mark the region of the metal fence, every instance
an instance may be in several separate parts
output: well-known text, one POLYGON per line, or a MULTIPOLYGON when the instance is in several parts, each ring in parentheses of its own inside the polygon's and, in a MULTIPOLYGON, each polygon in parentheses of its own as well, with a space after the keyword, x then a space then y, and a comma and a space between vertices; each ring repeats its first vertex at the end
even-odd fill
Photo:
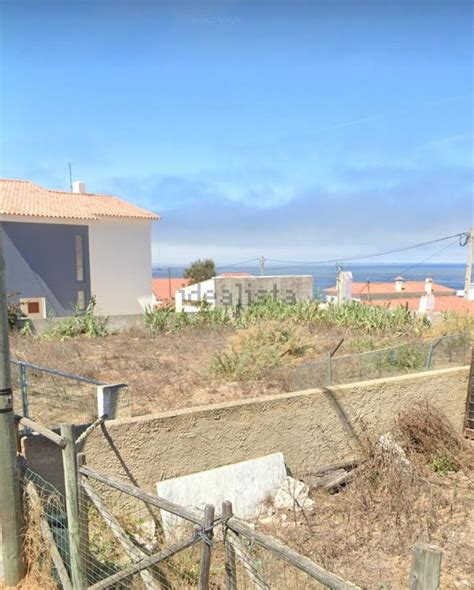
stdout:
POLYGON ((324 359, 296 366, 292 371, 290 378, 290 388, 294 390, 320 387, 401 375, 411 373, 464 365, 470 363, 471 338, 469 333, 460 333, 426 341, 405 343, 397 346, 359 353, 336 356, 329 355, 324 359))
POLYGON ((100 414, 100 397, 107 388, 115 389, 126 386, 122 384, 115 384, 111 385, 97 379, 73 374, 20 360, 11 359, 11 363, 14 368, 12 372, 12 386, 15 406, 22 409, 22 415, 27 418, 32 418, 41 423, 51 426, 56 426, 63 422, 73 419, 76 424, 87 424, 93 422, 100 414))

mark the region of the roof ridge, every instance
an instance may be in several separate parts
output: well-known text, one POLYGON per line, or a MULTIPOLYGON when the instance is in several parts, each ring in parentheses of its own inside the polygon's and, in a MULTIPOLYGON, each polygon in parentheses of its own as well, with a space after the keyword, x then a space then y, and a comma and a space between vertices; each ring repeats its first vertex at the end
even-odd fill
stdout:
POLYGON ((102 193, 79 193, 46 188, 29 180, 2 179, 2 202, 6 208, 3 213, 38 216, 71 218, 96 219, 103 217, 128 218, 138 218, 154 220, 160 220, 159 215, 141 206, 114 195, 102 193), (17 200, 22 198, 27 200, 22 202, 17 200))
MULTIPOLYGON (((35 184, 31 182, 33 181, 28 180, 18 179, 4 178, 0 178, 0 181, 3 182, 17 182, 35 184)), ((38 184, 37 186, 39 186, 38 184)))

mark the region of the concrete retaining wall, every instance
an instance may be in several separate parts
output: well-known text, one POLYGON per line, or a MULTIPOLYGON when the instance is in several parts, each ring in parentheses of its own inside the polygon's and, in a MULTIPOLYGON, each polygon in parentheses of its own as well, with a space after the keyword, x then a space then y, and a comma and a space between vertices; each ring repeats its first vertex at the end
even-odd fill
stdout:
MULTIPOLYGON (((365 428, 380 434, 392 428, 397 414, 420 402, 429 402, 441 408, 457 430, 462 431, 469 367, 460 367, 404 376, 349 384, 326 389, 317 389, 165 413, 107 422, 87 439, 84 450, 89 465, 120 479, 129 479, 146 490, 154 492, 157 481, 281 451, 292 474, 297 476, 324 464, 358 455, 358 437, 365 428)), ((60 459, 57 447, 37 435, 27 440, 25 446, 29 466, 62 489, 60 459)))

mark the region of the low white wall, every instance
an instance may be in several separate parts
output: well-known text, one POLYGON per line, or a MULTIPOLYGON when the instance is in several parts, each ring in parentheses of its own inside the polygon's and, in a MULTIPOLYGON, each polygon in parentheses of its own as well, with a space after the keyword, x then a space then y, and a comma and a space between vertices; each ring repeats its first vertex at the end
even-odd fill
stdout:
POLYGON ((95 222, 89 222, 89 241, 91 285, 91 293, 96 297, 98 312, 107 315, 122 315, 142 313, 146 307, 153 305, 152 285, 151 234, 150 222, 146 220, 120 220, 114 219, 108 220, 102 219, 95 222))
POLYGON ((195 312, 200 310, 199 303, 204 301, 208 303, 210 307, 215 307, 215 277, 196 284, 186 286, 175 292, 175 308, 177 312, 195 312))

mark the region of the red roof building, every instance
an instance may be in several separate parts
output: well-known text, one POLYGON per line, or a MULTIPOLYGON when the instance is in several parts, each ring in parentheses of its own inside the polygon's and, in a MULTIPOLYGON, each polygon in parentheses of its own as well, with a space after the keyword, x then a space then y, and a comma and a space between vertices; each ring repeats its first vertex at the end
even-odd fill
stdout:
MULTIPOLYGON (((386 300, 398 298, 404 299, 413 297, 417 298, 426 293, 427 281, 407 281, 399 277, 391 282, 352 282, 352 297, 361 300, 386 300)), ((436 296, 455 296, 457 291, 446 286, 427 280, 431 283, 432 293, 436 296)), ((337 288, 334 286, 325 290, 328 295, 337 296, 337 288)))
POLYGON ((143 219, 152 221, 160 219, 158 215, 114 196, 82 192, 70 192, 47 189, 26 180, 14 180, 0 179, 0 215, 54 219, 99 220, 103 218, 143 219))
POLYGON ((169 300, 174 298, 176 291, 188 285, 189 283, 189 279, 183 278, 152 278, 152 287, 153 293, 155 297, 158 301, 164 301, 169 300))

